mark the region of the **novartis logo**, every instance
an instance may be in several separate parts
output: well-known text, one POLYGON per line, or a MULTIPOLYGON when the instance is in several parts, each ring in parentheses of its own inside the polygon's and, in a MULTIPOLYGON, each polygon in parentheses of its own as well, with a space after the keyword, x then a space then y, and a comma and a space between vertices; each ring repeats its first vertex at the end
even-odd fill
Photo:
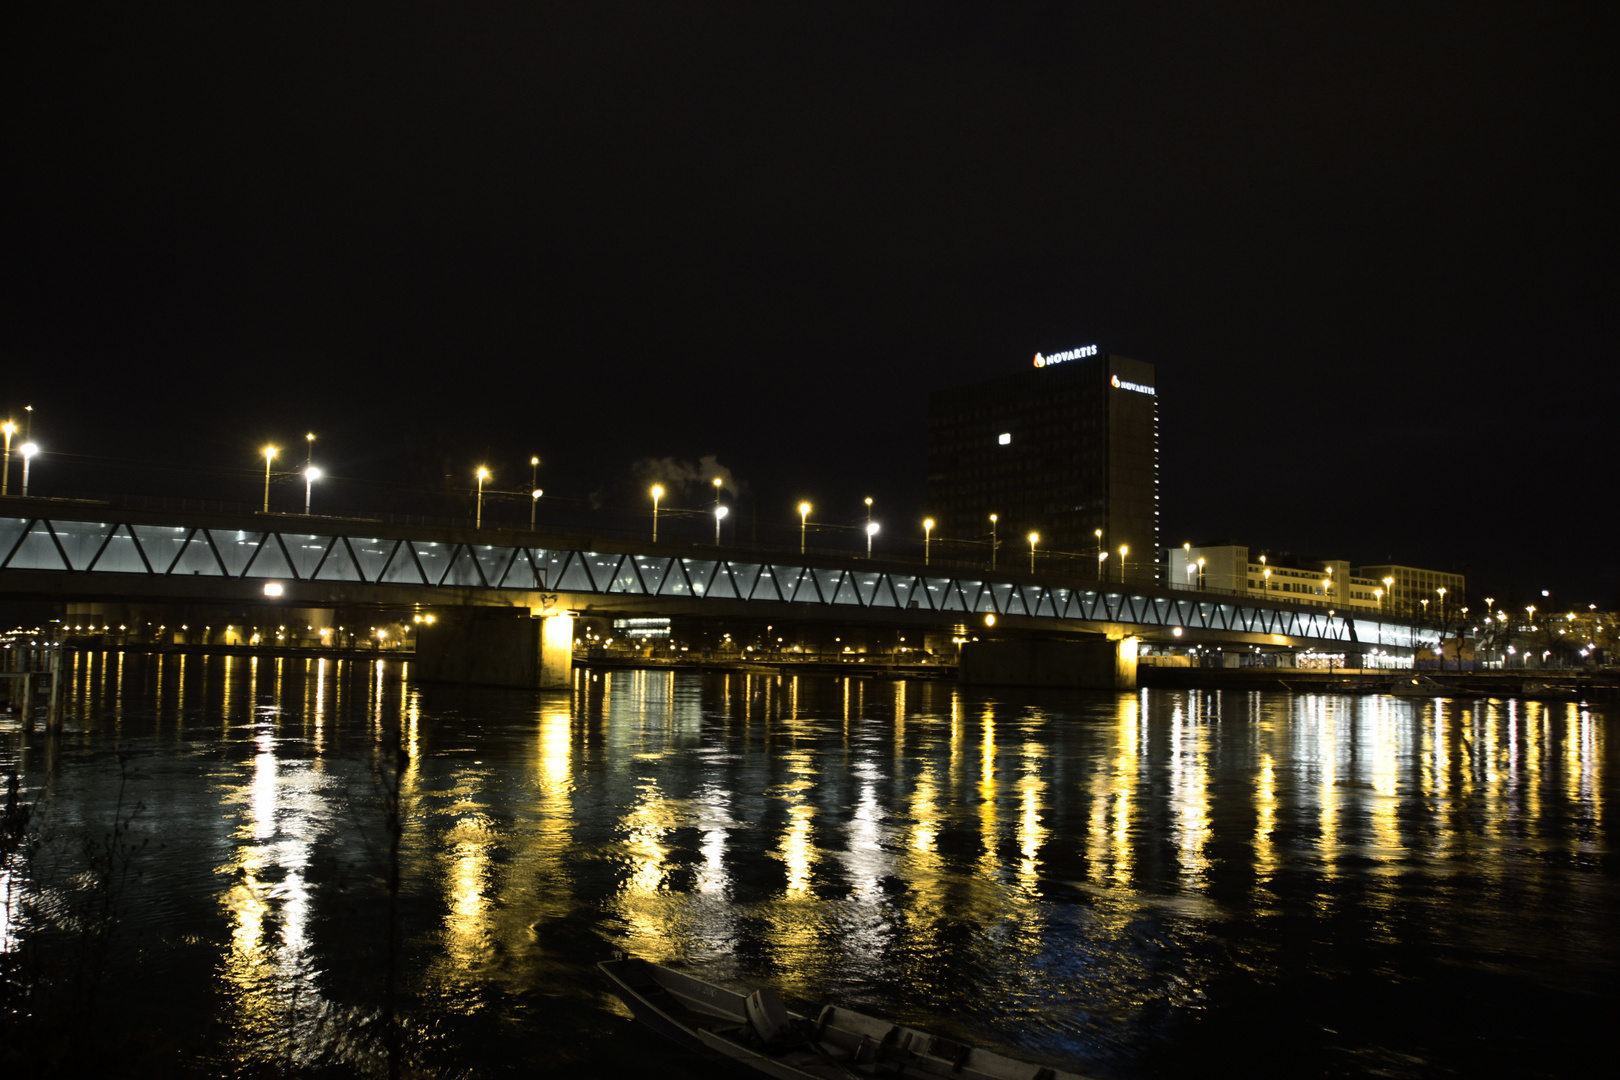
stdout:
POLYGON ((1121 380, 1117 375, 1113 375, 1110 380, 1113 387, 1150 395, 1156 396, 1155 388, 1132 382, 1121 380))
POLYGON ((1100 347, 1096 345, 1089 345, 1050 355, 1035 354, 1033 363, 1035 367, 1039 368, 1063 362, 1097 355, 1100 347))

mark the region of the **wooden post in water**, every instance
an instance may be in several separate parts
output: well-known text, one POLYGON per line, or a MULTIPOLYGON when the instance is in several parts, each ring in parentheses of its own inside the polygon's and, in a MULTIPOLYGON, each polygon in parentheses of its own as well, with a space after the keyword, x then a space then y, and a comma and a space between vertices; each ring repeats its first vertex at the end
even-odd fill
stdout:
POLYGON ((25 667, 21 679, 23 730, 32 732, 34 724, 34 692, 33 673, 25 667))
POLYGON ((50 651, 50 681, 49 700, 47 712, 47 732, 54 734, 60 732, 62 724, 61 710, 62 702, 60 690, 62 646, 58 644, 50 651))

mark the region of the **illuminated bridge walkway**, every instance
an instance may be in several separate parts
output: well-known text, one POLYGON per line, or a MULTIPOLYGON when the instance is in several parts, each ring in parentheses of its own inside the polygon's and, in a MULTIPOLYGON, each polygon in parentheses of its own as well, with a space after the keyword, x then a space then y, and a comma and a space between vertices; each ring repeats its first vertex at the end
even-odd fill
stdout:
POLYGON ((645 614, 788 619, 809 617, 892 623, 957 624, 994 615, 1000 629, 1130 632, 1169 641, 1180 629, 1187 640, 1403 647, 1409 643, 1408 629, 1308 608, 1146 585, 1090 584, 1002 570, 996 574, 865 559, 789 555, 752 549, 642 544, 554 534, 401 527, 355 519, 86 509, 12 499, 0 517, 0 598, 266 603, 267 583, 280 586, 280 602, 318 607, 345 604, 412 607, 489 606, 571 610, 586 615, 645 614))

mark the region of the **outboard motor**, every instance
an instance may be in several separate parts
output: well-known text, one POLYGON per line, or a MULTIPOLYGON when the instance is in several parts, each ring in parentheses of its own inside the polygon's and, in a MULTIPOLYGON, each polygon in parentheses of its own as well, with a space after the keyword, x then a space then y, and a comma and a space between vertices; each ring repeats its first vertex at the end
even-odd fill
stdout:
POLYGON ((784 1040, 792 1033, 794 1025, 783 1001, 775 991, 768 988, 761 988, 750 993, 745 1000, 746 1014, 750 1025, 764 1046, 770 1047, 784 1040))

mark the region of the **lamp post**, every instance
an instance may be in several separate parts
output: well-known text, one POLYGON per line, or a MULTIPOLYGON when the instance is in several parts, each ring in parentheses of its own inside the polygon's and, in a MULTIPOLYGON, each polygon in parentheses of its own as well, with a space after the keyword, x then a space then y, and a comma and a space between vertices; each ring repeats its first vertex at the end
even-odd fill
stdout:
POLYGON ((305 515, 309 516, 311 512, 312 483, 323 475, 320 469, 312 465, 307 465, 304 471, 304 477, 306 481, 306 492, 305 515))
POLYGON ((808 514, 812 508, 808 502, 801 502, 798 507, 801 518, 801 555, 805 554, 806 548, 807 520, 808 514))
POLYGON ((1036 549, 1039 539, 1039 535, 1035 531, 1028 534, 1028 539, 1030 546, 1030 572, 1033 574, 1035 570, 1035 563, 1036 549))
POLYGON ((650 494, 653 501, 652 522, 652 540, 656 544, 658 532, 658 509, 659 501, 664 493, 663 487, 655 483, 650 489, 650 494))
POLYGON ((535 529, 536 523, 536 513, 538 501, 543 495, 543 491, 538 488, 534 488, 531 493, 531 517, 530 526, 531 532, 535 529))
POLYGON ((1202 592, 1205 587, 1205 573, 1206 557, 1200 557, 1197 561, 1197 577, 1196 581, 1198 590, 1202 592))
POLYGON ((991 525, 992 545, 990 566, 993 571, 996 566, 998 541, 997 537, 998 519, 998 515, 994 513, 989 515, 989 520, 991 525))
POLYGON ((10 461, 12 436, 17 431, 17 425, 11 421, 6 421, 0 428, 4 435, 4 461, 3 468, 0 468, 0 497, 8 493, 9 477, 9 465, 10 461))
POLYGON ((1121 545, 1119 549, 1121 572, 1121 583, 1123 584, 1126 579, 1126 561, 1129 549, 1127 545, 1121 545))
POLYGON ((931 531, 935 523, 930 517, 923 522, 925 533, 925 566, 929 565, 930 559, 930 551, 931 531))
POLYGON ((306 433, 306 470, 312 465, 312 448, 315 437, 314 433, 306 433))
POLYGON ((1190 542, 1184 542, 1183 546, 1184 550, 1184 568, 1189 582, 1187 588, 1192 588, 1191 581, 1193 571, 1193 565, 1190 554, 1190 542))
POLYGON ((864 502, 866 510, 866 519, 869 525, 872 520, 872 515, 873 497, 865 497, 864 502))
POLYGON ((1106 552, 1103 545, 1103 530, 1099 528, 1094 530, 1094 534, 1097 544, 1098 572, 1097 579, 1100 583, 1102 579, 1102 567, 1103 561, 1106 557, 1106 552))
POLYGON ((722 505, 716 505, 713 512, 715 519, 715 543, 717 547, 721 542, 721 523, 728 513, 728 508, 722 505))
POLYGON ((1395 579, 1388 576, 1382 579, 1386 592, 1390 599, 1393 612, 1395 599, 1393 588, 1395 579))
POLYGON ((30 441, 25 443, 18 449, 23 457, 23 464, 21 493, 23 497, 27 497, 29 487, 30 469, 32 457, 40 450, 34 442, 30 441))
POLYGON ((269 513, 269 494, 271 467, 271 463, 278 451, 275 446, 265 446, 264 453, 266 462, 265 471, 264 494, 262 512, 269 513))
POLYGON ((491 475, 486 467, 480 466, 477 470, 477 497, 475 521, 475 529, 481 529, 482 503, 483 496, 482 492, 484 481, 491 475))
POLYGON ((880 526, 878 523, 869 521, 866 526, 867 548, 867 558, 870 559, 872 554, 872 547, 873 539, 880 530, 880 526))

